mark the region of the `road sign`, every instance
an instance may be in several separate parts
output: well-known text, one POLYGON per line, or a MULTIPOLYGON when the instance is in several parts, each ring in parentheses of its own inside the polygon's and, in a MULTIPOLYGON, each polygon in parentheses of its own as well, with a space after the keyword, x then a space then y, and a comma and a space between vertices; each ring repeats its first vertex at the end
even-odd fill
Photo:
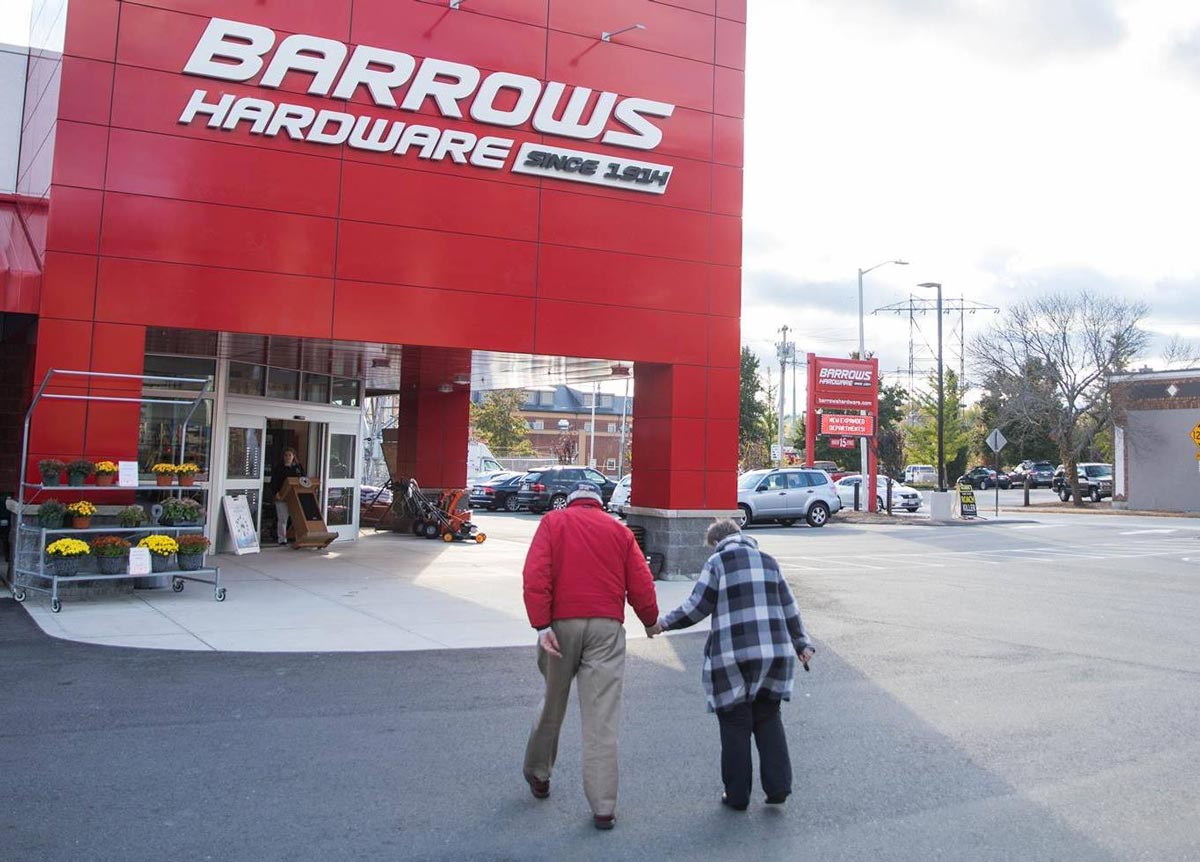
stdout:
POLYGON ((1200 447, 1200 422, 1194 427, 1191 432, 1191 438, 1196 445, 1200 447))
MULTIPOLYGON (((998 427, 992 430, 986 439, 986 443, 993 451, 998 453, 1005 447, 1007 440, 998 427)), ((1200 430, 1200 424, 1193 432, 1194 438, 1197 430, 1200 430)), ((1199 440, 1197 445, 1200 445, 1199 440)))

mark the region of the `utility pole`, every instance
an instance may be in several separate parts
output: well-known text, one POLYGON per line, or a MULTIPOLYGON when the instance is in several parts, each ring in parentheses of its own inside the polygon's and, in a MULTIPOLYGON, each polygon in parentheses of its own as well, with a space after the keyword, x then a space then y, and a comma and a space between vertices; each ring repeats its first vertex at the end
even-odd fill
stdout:
POLYGON ((778 418, 778 466, 783 466, 784 460, 784 433, 785 401, 786 388, 785 383, 788 354, 788 347, 787 334, 790 328, 785 324, 780 328, 781 340, 777 346, 780 365, 779 409, 778 418))

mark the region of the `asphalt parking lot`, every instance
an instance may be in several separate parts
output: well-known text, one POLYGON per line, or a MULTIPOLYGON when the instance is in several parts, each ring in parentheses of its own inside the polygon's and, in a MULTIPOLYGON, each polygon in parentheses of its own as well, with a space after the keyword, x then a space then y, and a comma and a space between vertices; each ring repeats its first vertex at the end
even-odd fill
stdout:
MULTIPOLYGON (((577 714, 568 716, 551 800, 530 800, 519 773, 521 747, 536 703, 538 679, 529 647, 397 653, 290 654, 182 653, 73 644, 44 637, 10 600, 0 601, 0 788, 0 845, 15 860, 282 859, 734 859, 753 849, 758 858, 884 859, 1192 859, 1200 857, 1195 801, 1200 795, 1200 747, 1193 728, 1200 709, 1200 530, 1189 520, 1040 515, 966 527, 832 523, 824 528, 756 526, 750 531, 784 566, 821 651, 784 711, 797 773, 796 795, 782 811, 755 804, 741 816, 720 807, 715 721, 704 713, 699 678, 703 633, 631 642, 622 739, 622 783, 618 828, 608 835, 592 830, 580 786, 577 714)), ((489 532, 515 539, 531 534, 536 517, 480 514, 489 532)))

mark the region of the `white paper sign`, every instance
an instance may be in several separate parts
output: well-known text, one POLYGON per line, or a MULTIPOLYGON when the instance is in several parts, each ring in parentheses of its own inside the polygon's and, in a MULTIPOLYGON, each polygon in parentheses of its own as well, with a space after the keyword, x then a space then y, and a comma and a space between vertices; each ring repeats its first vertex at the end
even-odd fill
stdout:
POLYGON ((237 555, 260 552, 258 533, 251 514, 246 495, 226 496, 222 498, 223 508, 227 525, 234 549, 237 555))
POLYGON ((138 461, 118 461, 118 487, 137 487, 139 483, 138 461))
POLYGON ((147 548, 132 547, 129 552, 129 574, 134 575, 148 575, 152 573, 151 551, 147 548))

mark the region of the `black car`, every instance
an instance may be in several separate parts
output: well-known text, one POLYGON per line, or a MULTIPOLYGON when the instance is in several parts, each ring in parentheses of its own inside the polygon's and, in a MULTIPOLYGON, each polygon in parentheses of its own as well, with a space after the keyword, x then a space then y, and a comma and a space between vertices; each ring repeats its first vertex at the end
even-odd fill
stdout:
POLYGON ((1014 472, 1009 474, 1010 483, 1017 487, 1022 487, 1028 477, 1031 488, 1052 487, 1055 474, 1055 467, 1050 461, 1024 461, 1014 472))
MULTIPOLYGON (((1091 462, 1077 464, 1078 483, 1081 497, 1088 498, 1097 503, 1106 498, 1111 498, 1113 493, 1113 468, 1111 464, 1091 462)), ((1068 502, 1072 496, 1072 488, 1066 476, 1065 466, 1060 464, 1054 474, 1053 487, 1062 502, 1068 502)))
POLYGON ((1000 489, 1006 489, 1010 487, 1010 481, 1007 474, 998 474, 993 469, 981 466, 972 469, 958 478, 958 483, 968 484, 977 489, 984 489, 996 486, 998 481, 1000 489))
POLYGON ((517 497, 519 504, 538 514, 549 509, 560 509, 566 506, 567 498, 578 482, 587 481, 599 486, 606 507, 616 487, 617 483, 594 469, 580 466, 555 466, 529 472, 521 480, 517 497))
POLYGON ((519 473, 507 473, 490 479, 485 482, 473 486, 470 493, 470 506, 492 510, 502 509, 512 512, 518 511, 522 507, 517 497, 521 482, 525 474, 519 473))

